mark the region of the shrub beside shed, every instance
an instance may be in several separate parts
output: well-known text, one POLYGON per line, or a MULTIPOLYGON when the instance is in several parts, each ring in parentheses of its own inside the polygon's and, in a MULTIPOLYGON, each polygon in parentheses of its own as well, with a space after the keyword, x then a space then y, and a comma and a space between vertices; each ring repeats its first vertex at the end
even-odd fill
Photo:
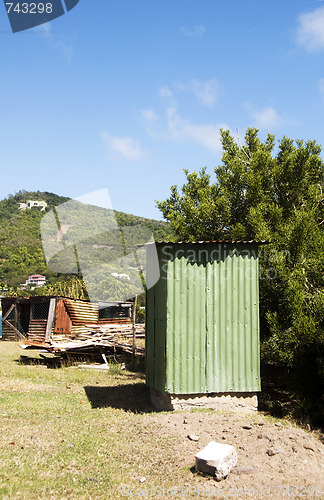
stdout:
POLYGON ((157 252, 160 271, 160 277, 155 285, 147 290, 146 307, 146 381, 150 389, 153 404, 160 409, 179 409, 191 406, 257 409, 257 393, 260 389, 259 318, 258 265, 258 242, 216 242, 170 243, 164 242, 149 246, 147 253, 147 274, 154 273, 157 252))

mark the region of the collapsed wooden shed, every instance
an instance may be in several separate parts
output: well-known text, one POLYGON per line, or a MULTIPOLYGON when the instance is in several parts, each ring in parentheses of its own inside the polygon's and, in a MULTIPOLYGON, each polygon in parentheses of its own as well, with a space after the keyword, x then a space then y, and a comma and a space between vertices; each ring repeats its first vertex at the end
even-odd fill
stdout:
POLYGON ((32 296, 27 298, 23 297, 8 297, 2 298, 2 340, 27 341, 36 345, 66 338, 70 340, 79 338, 93 331, 97 328, 111 323, 126 324, 131 324, 131 312, 132 302, 102 302, 90 303, 89 301, 58 296, 32 296))

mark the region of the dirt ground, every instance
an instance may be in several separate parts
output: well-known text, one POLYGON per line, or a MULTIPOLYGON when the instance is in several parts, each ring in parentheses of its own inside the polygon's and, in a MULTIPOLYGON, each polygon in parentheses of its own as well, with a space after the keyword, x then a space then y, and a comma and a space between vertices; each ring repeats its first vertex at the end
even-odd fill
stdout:
MULTIPOLYGON (((205 410, 154 412, 149 404, 147 389, 141 381, 145 381, 137 373, 124 375, 122 371, 114 375, 114 385, 105 386, 103 377, 93 382, 86 393, 92 408, 83 412, 85 420, 89 419, 92 411, 103 413, 97 423, 105 419, 104 440, 109 433, 118 435, 121 431, 119 420, 128 424, 129 446, 122 444, 115 449, 114 459, 125 472, 125 481, 111 498, 209 498, 226 499, 237 498, 274 499, 303 498, 324 499, 324 435, 317 431, 311 432, 303 429, 285 418, 273 418, 264 410, 266 403, 281 416, 287 415, 295 401, 280 383, 281 370, 267 367, 262 373, 262 391, 259 396, 261 410, 249 413, 236 413, 205 410), (235 446, 238 458, 237 464, 223 481, 217 482, 210 476, 197 473, 194 468, 196 454, 211 441, 235 446), (111 422, 111 417, 117 418, 115 429, 111 422), (129 419, 122 417, 129 413, 129 419), (132 375, 136 382, 132 384, 132 375), (165 491, 163 484, 168 484, 165 491)), ((67 372, 63 376, 65 390, 72 391, 74 387, 78 400, 84 392, 83 379, 66 368, 67 372)), ((19 389, 30 390, 27 384, 31 381, 19 379, 19 389)), ((61 383, 60 371, 55 371, 58 387, 61 383)), ((37 370, 37 365, 32 365, 33 370, 37 370)), ((76 494, 75 498, 84 498, 76 494)), ((89 495, 85 498, 97 498, 89 495)), ((96 428, 94 435, 99 434, 96 428)))
POLYGON ((186 484, 174 484, 175 492, 164 492, 165 497, 181 497, 181 491, 183 497, 250 498, 324 498, 324 440, 320 434, 308 432, 284 420, 280 421, 258 412, 253 415, 197 411, 161 413, 149 417, 148 426, 152 426, 154 420, 155 431, 161 435, 177 437, 178 445, 171 462, 181 468, 191 467, 192 477, 186 484), (236 449, 238 457, 237 465, 225 479, 219 482, 208 476, 194 472, 195 455, 211 441, 233 445, 236 449), (190 440, 190 434, 199 437, 199 441, 190 440))

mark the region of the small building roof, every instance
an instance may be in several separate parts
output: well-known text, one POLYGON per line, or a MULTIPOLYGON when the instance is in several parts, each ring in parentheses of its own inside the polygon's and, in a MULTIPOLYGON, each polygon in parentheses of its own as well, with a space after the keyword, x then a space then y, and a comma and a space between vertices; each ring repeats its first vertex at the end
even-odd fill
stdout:
MULTIPOLYGON (((157 241, 153 243, 158 244, 214 244, 212 243, 221 244, 257 244, 257 245, 270 243, 269 241, 263 240, 209 240, 198 240, 196 241, 157 241)), ((152 243, 154 242, 150 243, 148 244, 154 244, 152 243)))

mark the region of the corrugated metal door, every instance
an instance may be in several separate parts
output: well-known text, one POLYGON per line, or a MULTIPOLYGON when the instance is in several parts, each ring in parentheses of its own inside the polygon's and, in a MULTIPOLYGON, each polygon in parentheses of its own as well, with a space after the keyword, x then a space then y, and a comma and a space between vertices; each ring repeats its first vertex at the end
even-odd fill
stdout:
POLYGON ((206 391, 206 378, 205 374, 206 360, 206 310, 205 287, 205 266, 194 258, 191 262, 190 246, 181 246, 182 254, 178 251, 175 257, 167 261, 167 327, 166 350, 166 384, 165 388, 167 392, 179 394, 184 393, 200 393, 206 391))
POLYGON ((247 392, 260 390, 259 371, 259 329, 258 296, 258 271, 257 250, 241 245, 229 249, 219 248, 220 258, 216 265, 209 261, 206 266, 206 328, 207 332, 206 355, 206 384, 207 392, 247 392))

